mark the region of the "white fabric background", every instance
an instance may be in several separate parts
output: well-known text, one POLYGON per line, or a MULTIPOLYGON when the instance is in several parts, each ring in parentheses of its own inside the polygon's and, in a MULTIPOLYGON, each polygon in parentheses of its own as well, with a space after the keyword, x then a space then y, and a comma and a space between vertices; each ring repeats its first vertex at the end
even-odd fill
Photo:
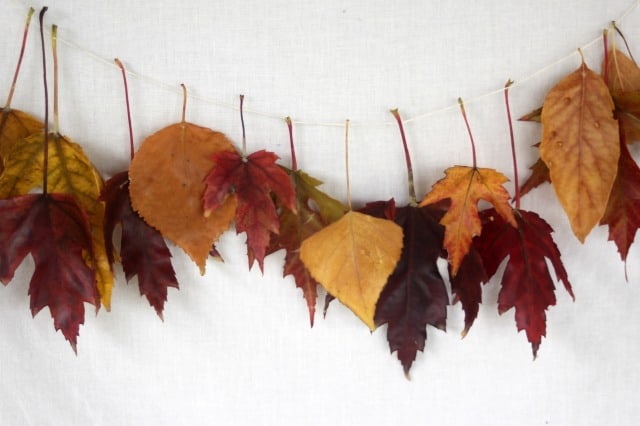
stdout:
MULTIPOLYGON (((282 252, 267 258, 263 277, 257 267, 248 272, 243 236, 226 232, 219 247, 226 263, 210 262, 203 278, 182 252, 172 248, 181 290, 170 290, 162 323, 138 292, 135 281, 126 286, 119 268, 111 312, 88 313, 75 356, 60 333, 56 333, 46 309, 32 320, 28 307, 27 284, 33 268, 28 259, 8 286, 0 289, 0 424, 133 424, 313 424, 320 425, 389 424, 568 425, 635 424, 640 415, 637 401, 640 373, 635 364, 640 352, 640 264, 637 244, 630 249, 627 284, 619 256, 604 227, 595 229, 582 246, 573 235, 549 185, 524 198, 522 208, 538 211, 552 226, 576 295, 575 304, 561 287, 557 292, 558 304, 548 312, 548 333, 534 362, 524 333, 517 333, 512 311, 498 317, 496 306, 498 281, 487 284, 479 317, 466 339, 460 339, 464 316, 459 305, 450 306, 447 333, 429 328, 426 352, 418 356, 408 382, 396 357, 389 354, 384 327, 373 334, 345 308, 334 302, 326 319, 309 328, 306 306, 291 278, 282 279, 282 252)), ((238 112, 195 97, 237 104, 237 95, 244 92, 248 108, 305 121, 338 122, 351 117, 352 194, 355 204, 394 197, 401 203, 407 202, 406 173, 399 136, 388 110, 397 106, 406 118, 455 105, 458 95, 468 100, 502 87, 507 78, 520 80, 598 37, 605 26, 631 6, 632 0, 482 2, 346 0, 306 1, 260 0, 233 2, 209 1, 50 1, 47 22, 59 24, 59 35, 109 60, 119 56, 131 71, 148 77, 129 79, 136 142, 180 118, 181 96, 178 85, 184 81, 192 94, 187 113, 189 121, 221 130, 240 143, 238 112)), ((77 48, 60 43, 61 130, 82 145, 106 178, 128 166, 128 136, 119 70, 77 48)), ((472 163, 468 138, 457 107, 406 124, 419 197, 428 191, 447 166, 472 163)), ((344 201, 343 127, 295 125, 299 166, 326 182, 323 189, 344 201)), ((466 104, 478 146, 478 163, 513 176, 501 93, 466 104)), ((27 5, 20 0, 1 0, 0 17, 4 43, 0 59, 0 96, 6 95, 14 69, 27 5)), ((37 28, 34 20, 13 106, 43 117, 41 72, 37 28)), ((511 90, 514 116, 519 116, 539 106, 547 90, 562 76, 579 66, 579 56, 575 55, 511 90)), ((249 151, 266 148, 279 154, 286 165, 290 159, 286 129, 282 119, 246 114, 249 151)), ((540 131, 536 124, 515 123, 521 178, 526 179, 540 131)), ((640 55, 640 8, 619 23, 636 54, 640 55)), ((583 51, 589 65, 598 70, 603 51, 599 41, 583 51)))

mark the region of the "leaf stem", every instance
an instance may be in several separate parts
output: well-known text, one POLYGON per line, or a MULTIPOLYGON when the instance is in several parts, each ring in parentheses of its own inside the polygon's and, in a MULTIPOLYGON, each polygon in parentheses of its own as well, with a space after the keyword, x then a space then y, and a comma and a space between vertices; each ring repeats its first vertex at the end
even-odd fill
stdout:
POLYGON ((471 148, 472 148, 473 164, 473 168, 477 168, 477 161, 475 143, 473 135, 471 131, 470 127, 462 99, 463 98, 458 98, 458 101, 464 121, 470 138, 471 148))
POLYGON ((625 37, 621 30, 618 28, 615 21, 612 21, 612 23, 613 27, 623 40, 624 43, 627 51, 632 61, 636 64, 636 62, 632 54, 631 50, 625 37))
MULTIPOLYGON (((132 127, 132 123, 130 106, 128 88, 127 80, 126 75, 126 71, 123 63, 117 58, 115 58, 114 61, 121 70, 124 86, 126 106, 127 110, 128 128, 129 132, 130 152, 130 157, 132 161, 135 151, 134 147, 134 143, 132 127)), ((183 122, 184 120, 184 111, 183 113, 183 122)))
POLYGON ((58 97, 59 93, 58 88, 58 67, 57 44, 57 25, 52 25, 51 34, 51 39, 53 62, 53 76, 54 88, 53 111, 54 133, 59 134, 59 126, 58 97))
POLYGON ((184 83, 181 83, 181 86, 183 90, 183 99, 182 114, 182 118, 181 123, 185 123, 186 121, 186 114, 187 94, 187 89, 184 83))
POLYGON ((239 107, 240 115, 242 130, 242 158, 245 159, 247 158, 246 139, 246 135, 244 119, 243 110, 244 99, 244 95, 242 94, 239 96, 240 100, 240 105, 239 107))
POLYGON ((409 194, 409 204, 414 207, 417 206, 417 202, 415 190, 413 173, 411 160, 405 133, 401 117, 397 108, 390 110, 396 120, 398 124, 402 140, 404 150, 407 169, 408 178, 409 194))
POLYGON ((349 128, 350 120, 346 118, 345 123, 345 160, 346 182, 346 187, 347 203, 349 211, 351 211, 352 207, 350 191, 350 184, 349 161, 349 128))
POLYGON ((28 11, 23 36, 21 48, 13 79, 7 99, 5 106, 5 109, 9 109, 15 89, 19 72, 24 55, 30 22, 33 14, 35 11, 32 6, 28 11))
POLYGON ((43 73, 44 90, 45 106, 44 123, 43 164, 43 195, 47 195, 47 187, 48 183, 47 179, 48 175, 48 94, 46 66, 46 57, 43 25, 44 15, 48 9, 46 6, 41 9, 39 16, 40 34, 42 55, 43 73))
POLYGON ((291 119, 288 115, 285 119, 288 128, 290 143, 291 159, 292 169, 293 171, 297 171, 297 163, 294 145, 293 136, 292 125, 292 121, 291 119))
POLYGON ((609 85, 609 66, 608 43, 608 30, 604 28, 603 33, 603 41, 604 55, 603 78, 604 81, 607 86, 609 85))
POLYGON ((518 172, 517 160, 515 146, 515 141, 509 99, 509 88, 513 83, 513 81, 509 79, 505 84, 504 95, 505 105, 507 116, 508 123, 509 127, 509 131, 512 155, 514 175, 515 193, 515 197, 516 209, 520 210, 520 190, 518 172))

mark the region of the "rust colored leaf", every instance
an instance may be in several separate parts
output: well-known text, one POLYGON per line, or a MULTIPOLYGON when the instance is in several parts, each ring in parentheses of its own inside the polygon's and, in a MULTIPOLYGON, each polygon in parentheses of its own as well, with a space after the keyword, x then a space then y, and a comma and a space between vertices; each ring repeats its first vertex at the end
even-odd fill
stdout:
POLYGON ((391 221, 377 218, 361 213, 350 211, 340 219, 303 241, 300 251, 300 257, 311 274, 327 291, 350 309, 373 331, 376 327, 374 316, 377 302, 388 278, 394 270, 401 255, 403 235, 402 228, 391 221))
POLYGON ((47 305, 54 320, 54 328, 61 331, 75 352, 80 325, 84 323, 84 302, 92 304, 98 308, 100 303, 100 298, 95 279, 95 271, 85 262, 84 257, 92 252, 92 237, 86 215, 71 196, 64 194, 29 194, 0 200, 0 281, 6 285, 11 281, 16 270, 27 254, 31 254, 36 265, 29 285, 30 305, 31 311, 34 316, 47 305))
POLYGON ((553 229, 535 213, 521 210, 514 211, 517 222, 517 229, 505 221, 493 208, 482 212, 484 226, 483 234, 474 240, 474 244, 481 256, 488 275, 492 277, 504 259, 509 257, 503 274, 498 301, 498 310, 501 314, 515 307, 515 319, 518 330, 525 330, 535 358, 543 336, 546 336, 546 316, 545 311, 556 303, 555 288, 546 260, 553 266, 558 281, 562 281, 568 293, 573 297, 573 293, 565 270, 560 258, 560 254, 551 235, 553 229))
POLYGON ((236 208, 235 196, 228 197, 217 210, 207 217, 203 215, 202 198, 205 188, 203 180, 213 166, 211 155, 220 152, 235 152, 233 145, 223 134, 188 122, 180 122, 164 128, 145 139, 132 161, 129 171, 131 205, 148 224, 157 229, 167 238, 183 249, 198 266, 204 275, 206 261, 214 243, 224 231, 229 228, 236 208))
MULTIPOLYGON (((616 178, 610 195, 605 213, 599 224, 609 226, 609 240, 615 242, 622 260, 626 263, 628 252, 634 240, 637 229, 640 228, 640 169, 632 157, 623 136, 620 140, 620 154, 616 178)), ((624 135, 624 131, 621 127, 621 134, 624 135)))
POLYGON ((296 213, 297 209, 296 195, 289 175, 276 164, 278 157, 272 152, 262 150, 244 157, 235 152, 221 151, 210 157, 215 165, 205 179, 206 188, 203 197, 204 201, 205 215, 215 214, 230 197, 237 197, 238 207, 235 213, 236 233, 246 232, 249 268, 256 259, 261 270, 271 234, 278 234, 280 226, 272 195, 276 196, 283 206, 296 213))
POLYGON ((521 187, 520 190, 520 196, 523 196, 542 184, 551 182, 549 174, 549 170, 546 165, 542 160, 543 159, 538 158, 536 162, 529 168, 533 172, 521 187))
POLYGON ((163 319, 163 310, 169 287, 179 288, 175 273, 171 263, 171 254, 160 232, 148 225, 131 207, 130 201, 128 172, 125 171, 115 175, 107 181, 101 195, 101 199, 106 202, 104 230, 107 254, 112 265, 116 259, 113 243, 113 233, 116 226, 120 224, 122 228, 120 255, 123 268, 127 282, 137 274, 140 294, 146 297, 149 303, 156 311, 159 317, 163 319))
POLYGON ((614 105, 609 90, 601 77, 582 63, 578 69, 560 81, 547 95, 545 99, 542 114, 543 133, 540 148, 541 157, 549 169, 552 184, 557 196, 569 219, 574 234, 582 242, 603 216, 616 174, 619 155, 618 132, 618 123, 613 118, 614 105))
MULTIPOLYGON (((87 259, 88 264, 93 265, 96 269, 97 284, 103 305, 109 310, 114 279, 106 253, 103 230, 104 212, 104 203, 98 200, 103 184, 101 176, 79 145, 58 133, 54 132, 48 135, 49 147, 48 174, 48 187, 47 192, 68 194, 74 197, 77 203, 88 215, 93 244, 92 257, 87 259)), ((32 135, 15 144, 9 155, 5 160, 5 169, 0 178, 0 198, 7 198, 26 194, 42 186, 44 131, 32 135)))
POLYGON ((444 199, 451 199, 451 206, 440 222, 445 228, 444 246, 448 252, 448 256, 452 269, 451 274, 455 276, 465 255, 468 251, 473 237, 481 233, 482 225, 478 215, 478 201, 482 199, 491 203, 506 220, 514 226, 516 226, 509 200, 509 194, 502 184, 509 180, 502 174, 493 169, 459 166, 454 166, 445 171, 446 176, 436 183, 419 205, 423 206, 434 203, 444 199))
POLYGON ((431 206, 422 207, 410 206, 396 208, 395 200, 370 202, 360 211, 377 217, 392 220, 403 229, 403 244, 401 257, 382 292, 376 306, 375 323, 378 327, 388 323, 387 336, 391 352, 396 352, 407 376, 418 351, 424 351, 427 336, 426 326, 430 325, 442 330, 446 330, 447 306, 449 301, 446 287, 437 267, 437 261, 440 257, 444 235, 444 229, 438 222, 442 214, 431 206))
POLYGON ((542 107, 540 107, 524 115, 518 119, 520 121, 541 122, 542 107))
POLYGON ((288 209, 276 198, 276 204, 280 226, 279 234, 272 234, 266 253, 268 255, 281 249, 286 249, 284 271, 283 276, 292 275, 297 287, 301 289, 308 307, 311 327, 313 326, 316 307, 317 293, 317 282, 313 279, 300 259, 300 247, 303 240, 343 216, 347 209, 343 204, 324 193, 317 188, 322 182, 310 176, 301 170, 294 171, 289 169, 283 168, 291 177, 297 198, 297 215, 288 209))
POLYGON ((631 58, 619 50, 614 48, 610 48, 608 54, 608 79, 607 84, 614 98, 620 93, 631 92, 640 90, 640 69, 631 58))

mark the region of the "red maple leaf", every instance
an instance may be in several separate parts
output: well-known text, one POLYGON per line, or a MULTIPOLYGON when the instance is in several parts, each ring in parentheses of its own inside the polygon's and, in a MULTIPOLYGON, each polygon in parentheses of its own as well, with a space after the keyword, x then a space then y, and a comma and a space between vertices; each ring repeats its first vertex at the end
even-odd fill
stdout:
POLYGON ((396 352, 407 376, 418 351, 423 351, 427 337, 426 327, 428 324, 442 330, 446 328, 447 305, 449 301, 446 286, 438 270, 437 261, 441 254, 445 228, 439 224, 442 213, 432 206, 423 207, 407 206, 396 209, 395 200, 368 203, 361 211, 374 216, 392 220, 403 228, 403 245, 401 257, 382 292, 376 306, 375 321, 378 326, 388 323, 387 338, 391 351, 396 352))
POLYGON ((453 297, 453 304, 460 302, 465 313, 465 327, 462 333, 463 338, 467 334, 477 317, 479 310, 479 305, 482 301, 482 284, 489 280, 480 255, 473 245, 462 261, 460 268, 455 276, 451 276, 451 268, 449 265, 448 269, 453 297))
POLYGON ((145 296, 160 318, 163 318, 163 310, 167 297, 168 287, 179 288, 175 273, 171 263, 171 254, 160 232, 150 226, 132 209, 130 201, 128 172, 125 171, 115 175, 106 182, 100 198, 106 202, 104 227, 106 251, 111 265, 115 262, 115 250, 113 244, 113 233, 116 226, 120 223, 122 227, 121 250, 120 254, 123 268, 127 282, 137 274, 140 294, 145 296))
POLYGON ((634 240, 637 229, 640 228, 640 170, 631 155, 627 146, 624 126, 620 121, 620 154, 617 173, 603 218, 601 219, 600 224, 609 226, 609 240, 615 242, 621 257, 625 265, 629 249, 634 240))
POLYGON ((95 269, 87 264, 87 260, 92 259, 92 239, 87 217, 71 196, 63 194, 30 194, 1 200, 0 201, 0 281, 6 286, 14 276, 15 271, 27 254, 31 254, 36 266, 29 285, 30 305, 31 311, 34 316, 42 309, 48 306, 54 321, 54 328, 61 331, 76 352, 77 339, 80 325, 84 323, 84 302, 92 304, 98 309, 100 300, 95 278, 95 269))
POLYGON ((562 281, 568 293, 574 297, 566 272, 560 258, 560 253, 551 236, 552 228, 534 212, 514 210, 514 215, 519 227, 515 228, 508 223, 493 209, 482 211, 483 233, 474 240, 474 245, 480 254, 489 277, 493 277, 504 258, 509 257, 501 282, 501 288, 498 299, 498 310, 500 315, 515 306, 515 317, 518 330, 525 330, 535 358, 542 338, 546 333, 546 309, 556 303, 554 283, 552 279, 545 258, 550 261, 555 271, 558 282, 562 281))
POLYGON ((214 210, 219 207, 230 194, 236 193, 238 204, 235 216, 237 234, 246 231, 249 263, 250 268, 256 258, 262 271, 263 263, 271 233, 279 234, 278 214, 272 198, 272 192, 284 206, 293 212, 297 212, 297 202, 290 176, 276 164, 278 157, 273 153, 262 149, 245 157, 235 152, 220 152, 213 155, 212 159, 215 165, 205 179, 206 187, 203 197, 205 212, 214 210))

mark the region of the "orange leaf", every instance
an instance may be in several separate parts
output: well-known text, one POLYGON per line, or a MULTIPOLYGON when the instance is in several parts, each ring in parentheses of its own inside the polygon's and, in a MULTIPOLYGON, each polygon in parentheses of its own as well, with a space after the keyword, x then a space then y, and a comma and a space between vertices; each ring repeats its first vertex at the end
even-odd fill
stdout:
POLYGON ((610 49, 608 53, 608 85, 611 92, 614 97, 619 93, 621 93, 640 90, 640 69, 635 62, 622 52, 617 49, 610 49))
POLYGON ((541 120, 543 129, 540 151, 541 157, 549 169, 552 184, 559 200, 569 218, 573 232, 582 242, 603 216, 616 174, 618 160, 620 152, 618 142, 618 122, 611 117, 614 106, 609 90, 601 77, 586 66, 583 62, 579 68, 559 82, 547 95, 544 101, 541 120))
POLYGON ((205 218, 202 203, 202 197, 205 187, 203 180, 214 165, 211 158, 214 153, 225 151, 235 152, 233 145, 223 134, 191 123, 181 122, 164 128, 145 139, 132 161, 129 172, 130 180, 130 191, 132 206, 149 224, 157 229, 167 238, 183 249, 200 268, 200 272, 204 275, 206 261, 213 244, 224 231, 229 227, 235 213, 236 199, 233 195, 228 197, 220 208, 205 218))
POLYGON ((439 222, 445 227, 444 247, 446 248, 452 269, 451 274, 455 276, 463 259, 469 250, 473 236, 480 235, 482 226, 478 214, 478 203, 480 199, 490 202, 504 219, 515 227, 516 223, 509 201, 510 197, 506 189, 501 185, 509 180, 502 174, 493 169, 461 166, 449 167, 445 172, 446 176, 435 184, 430 193, 426 195, 420 204, 422 206, 434 203, 446 199, 451 199, 451 204, 447 212, 439 222))
POLYGON ((358 316, 371 330, 375 329, 374 315, 377 302, 389 276, 393 271, 401 255, 403 235, 402 228, 390 220, 376 218, 358 212, 350 211, 337 221, 304 240, 300 249, 300 257, 314 279, 323 285, 327 292, 338 299, 358 316))

